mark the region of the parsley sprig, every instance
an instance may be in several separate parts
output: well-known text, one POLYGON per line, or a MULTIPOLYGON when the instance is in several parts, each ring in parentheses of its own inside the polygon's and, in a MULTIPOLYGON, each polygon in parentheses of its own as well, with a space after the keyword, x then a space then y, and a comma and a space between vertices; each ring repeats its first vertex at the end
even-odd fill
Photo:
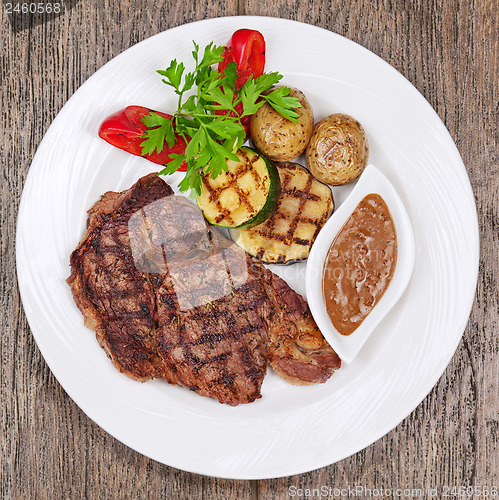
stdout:
POLYGON ((178 108, 172 118, 168 119, 153 112, 143 117, 142 121, 148 129, 143 136, 144 140, 141 144, 143 155, 161 152, 166 142, 170 148, 174 145, 177 133, 183 137, 187 144, 184 154, 170 153, 171 160, 159 174, 166 175, 176 172, 185 161, 187 165, 187 170, 184 178, 179 185, 181 192, 192 188, 199 194, 201 190, 201 172, 208 173, 215 179, 227 166, 227 159, 238 161, 235 151, 243 145, 246 135, 241 119, 245 116, 254 114, 266 101, 286 119, 296 122, 299 115, 293 109, 301 106, 299 100, 290 96, 290 89, 284 86, 271 90, 283 77, 278 72, 266 73, 256 78, 250 77, 240 89, 236 89, 237 67, 234 62, 230 63, 222 74, 213 66, 222 61, 223 46, 216 46, 213 42, 206 46, 201 54, 199 45, 194 42, 193 56, 195 64, 194 71, 187 72, 184 63, 174 59, 166 69, 156 71, 162 76, 165 84, 172 87, 178 96, 178 108))

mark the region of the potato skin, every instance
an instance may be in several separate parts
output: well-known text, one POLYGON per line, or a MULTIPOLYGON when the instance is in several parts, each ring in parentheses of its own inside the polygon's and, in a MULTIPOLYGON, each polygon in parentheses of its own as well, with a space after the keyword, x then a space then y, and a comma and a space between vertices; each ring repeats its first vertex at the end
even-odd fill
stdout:
POLYGON ((353 181, 362 173, 368 162, 369 150, 368 141, 364 129, 358 121, 346 114, 331 114, 316 124, 311 138, 306 150, 306 160, 310 171, 318 180, 331 185, 342 185, 353 181))
POLYGON ((292 87, 289 96, 299 98, 301 107, 294 109, 299 114, 298 123, 294 123, 284 118, 266 102, 252 117, 250 124, 250 134, 255 147, 266 156, 275 161, 289 161, 299 156, 306 148, 312 134, 314 122, 312 107, 303 93, 299 90, 292 87))

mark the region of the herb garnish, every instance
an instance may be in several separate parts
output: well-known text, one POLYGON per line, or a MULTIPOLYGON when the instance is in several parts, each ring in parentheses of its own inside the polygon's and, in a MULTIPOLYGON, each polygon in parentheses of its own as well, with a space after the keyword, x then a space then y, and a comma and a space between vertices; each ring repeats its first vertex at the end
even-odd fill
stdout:
POLYGON ((163 77, 163 82, 173 88, 178 96, 178 109, 170 120, 153 112, 143 117, 142 121, 149 129, 144 134, 144 140, 141 144, 143 154, 159 153, 163 148, 165 141, 171 148, 176 140, 175 134, 182 136, 187 144, 184 154, 171 153, 172 160, 158 173, 165 175, 175 173, 184 161, 188 164, 184 179, 178 184, 181 192, 192 188, 199 194, 201 190, 201 170, 215 178, 227 167, 226 159, 238 161, 235 151, 243 145, 246 135, 241 119, 245 116, 254 114, 266 101, 286 119, 296 122, 299 115, 293 109, 301 106, 298 99, 289 96, 290 88, 283 86, 266 93, 283 78, 278 72, 264 74, 256 78, 250 77, 239 90, 236 89, 237 67, 235 62, 231 62, 222 74, 212 66, 222 61, 223 46, 216 46, 213 42, 206 46, 201 59, 199 46, 195 42, 192 53, 195 63, 195 70, 186 73, 184 64, 174 59, 166 70, 156 71, 163 77), (236 108, 241 102, 243 111, 239 113, 236 108))

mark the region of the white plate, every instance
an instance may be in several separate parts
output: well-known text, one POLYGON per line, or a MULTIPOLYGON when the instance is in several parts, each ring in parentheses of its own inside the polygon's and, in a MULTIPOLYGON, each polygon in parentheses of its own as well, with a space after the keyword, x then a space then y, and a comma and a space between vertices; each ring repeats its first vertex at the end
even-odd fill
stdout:
MULTIPOLYGON (((312 26, 275 18, 238 17, 206 20, 172 29, 141 42, 106 64, 79 89, 59 113, 41 143, 29 171, 19 211, 17 242, 18 279, 26 314, 40 350, 60 384, 91 419, 122 442, 153 459, 184 470, 227 478, 270 478, 300 473, 333 463, 360 450, 390 431, 418 405, 441 375, 457 347, 468 318, 474 296, 478 267, 478 227, 473 195, 460 155, 440 119, 416 89, 387 63, 360 46, 340 36, 312 26), (93 332, 85 328, 65 280, 69 273, 68 257, 83 234, 87 210, 105 190, 126 188, 155 166, 111 147, 96 137, 99 124, 107 115, 132 103, 162 110, 174 109, 175 98, 154 70, 166 67, 172 57, 189 61, 193 39, 203 46, 213 40, 223 45, 239 27, 258 28, 267 40, 267 69, 284 73, 284 83, 302 88, 312 104, 317 120, 335 111, 351 114, 364 125, 370 144, 370 159, 394 184, 410 216, 415 235, 416 261, 413 276, 403 297, 378 326, 378 330, 352 364, 343 366, 328 383, 311 387, 292 387, 270 372, 263 385, 263 398, 252 404, 232 408, 161 381, 137 383, 117 372, 97 343, 93 332)), ((304 292, 304 263, 278 269, 299 292, 304 292)), ((350 188, 334 190, 339 204, 350 188)))
POLYGON ((387 178, 374 165, 368 164, 351 193, 326 223, 315 241, 307 261, 306 290, 312 314, 323 335, 344 362, 351 363, 358 354, 379 323, 394 306, 405 290, 413 271, 415 256, 414 238, 410 219, 396 190, 387 178), (327 312, 323 293, 322 278, 325 261, 333 241, 361 200, 370 193, 377 193, 382 197, 391 213, 396 230, 398 254, 395 271, 387 289, 375 307, 351 335, 343 335, 336 330, 327 312))

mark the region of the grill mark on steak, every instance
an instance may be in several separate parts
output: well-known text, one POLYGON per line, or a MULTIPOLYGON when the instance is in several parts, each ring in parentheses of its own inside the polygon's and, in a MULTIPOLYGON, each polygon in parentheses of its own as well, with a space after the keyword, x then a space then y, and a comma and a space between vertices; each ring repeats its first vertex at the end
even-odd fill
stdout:
POLYGON ((219 333, 216 333, 212 334, 203 335, 196 341, 199 345, 200 344, 206 345, 210 347, 213 347, 221 341, 222 341, 224 337, 219 333))
POLYGON ((131 188, 120 193, 108 192, 89 211, 86 234, 70 258, 71 275, 68 279, 76 304, 83 313, 86 326, 95 330, 98 341, 117 368, 134 379, 163 378, 172 384, 180 384, 198 393, 231 405, 251 402, 261 397, 261 387, 269 362, 278 375, 293 383, 305 384, 326 381, 340 364, 339 358, 325 342, 312 318, 306 302, 283 281, 242 251, 215 229, 209 227, 198 208, 182 197, 174 196, 170 187, 154 173, 142 178, 131 188))

